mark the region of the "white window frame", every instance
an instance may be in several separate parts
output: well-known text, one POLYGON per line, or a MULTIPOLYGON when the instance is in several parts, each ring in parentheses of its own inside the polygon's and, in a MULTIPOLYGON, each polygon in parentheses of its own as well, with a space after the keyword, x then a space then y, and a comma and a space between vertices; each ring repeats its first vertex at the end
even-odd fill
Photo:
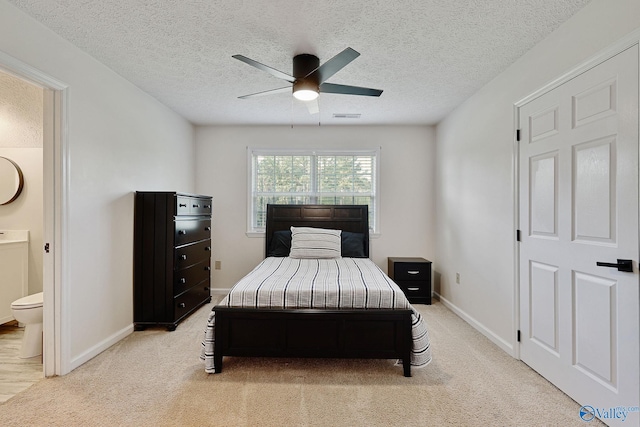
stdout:
POLYGON ((374 165, 375 169, 373 176, 374 178, 374 201, 373 224, 369 223, 370 231, 370 237, 377 237, 380 235, 379 224, 380 200, 380 156, 381 152, 380 148, 373 149, 353 150, 315 150, 293 149, 275 149, 247 147, 247 216, 246 235, 249 237, 264 237, 266 231, 253 228, 254 177, 253 162, 254 155, 279 156, 345 156, 371 155, 375 157, 374 165))

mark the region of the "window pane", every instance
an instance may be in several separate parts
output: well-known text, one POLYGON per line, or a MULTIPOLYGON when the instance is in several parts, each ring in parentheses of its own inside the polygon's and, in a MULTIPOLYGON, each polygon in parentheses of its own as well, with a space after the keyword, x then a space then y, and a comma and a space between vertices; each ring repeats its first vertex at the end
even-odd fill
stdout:
POLYGON ((275 169, 275 156, 256 156, 254 162, 255 190, 261 192, 274 191, 275 187, 274 173, 275 169))
POLYGON ((358 157, 354 157, 354 166, 353 168, 354 174, 353 178, 354 182, 354 192, 366 192, 373 193, 374 191, 373 183, 374 171, 374 158, 371 156, 360 156, 358 157))
POLYGON ((354 193, 373 193, 373 182, 374 170, 373 168, 374 156, 318 156, 318 192, 323 193, 338 193, 343 192, 354 193))
POLYGON ((276 183, 275 188, 275 192, 291 192, 293 187, 292 176, 292 157, 288 156, 277 156, 275 159, 275 169, 274 174, 276 183))

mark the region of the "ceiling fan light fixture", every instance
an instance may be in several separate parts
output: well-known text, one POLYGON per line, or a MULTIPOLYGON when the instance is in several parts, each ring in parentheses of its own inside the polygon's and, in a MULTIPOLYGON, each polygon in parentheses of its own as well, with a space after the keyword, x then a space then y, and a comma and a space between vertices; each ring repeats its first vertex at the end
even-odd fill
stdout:
MULTIPOLYGON (((308 103, 307 106, 312 106, 310 102, 318 98, 320 92, 325 93, 379 97, 383 91, 378 89, 329 83, 325 82, 361 54, 349 47, 348 47, 321 65, 318 57, 311 54, 299 54, 293 57, 293 71, 292 76, 241 55, 233 55, 234 58, 258 69, 266 72, 279 79, 292 83, 293 87, 283 87, 242 96, 238 97, 244 99, 285 92, 292 89, 292 93, 295 98, 308 103)), ((311 115, 317 113, 317 108, 310 108, 311 115)))
POLYGON ((319 90, 318 85, 308 81, 301 80, 294 82, 293 89, 293 96, 297 99, 303 101, 311 101, 316 99, 319 95, 319 90))
POLYGON ((318 92, 311 90, 307 90, 303 89, 301 90, 296 91, 292 94, 299 100, 304 101, 310 101, 314 100, 319 96, 318 92))

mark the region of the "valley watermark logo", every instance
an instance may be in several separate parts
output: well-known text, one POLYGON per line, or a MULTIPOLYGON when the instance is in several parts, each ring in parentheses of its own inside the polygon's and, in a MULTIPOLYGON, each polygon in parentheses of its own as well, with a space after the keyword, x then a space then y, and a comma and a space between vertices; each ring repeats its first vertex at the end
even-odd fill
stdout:
POLYGON ((628 415, 633 412, 636 413, 640 412, 640 407, 636 406, 629 407, 623 406, 604 408, 600 408, 589 405, 585 405, 580 408, 579 413, 580 418, 585 422, 589 422, 597 417, 602 420, 613 419, 617 419, 622 421, 626 421, 628 415))

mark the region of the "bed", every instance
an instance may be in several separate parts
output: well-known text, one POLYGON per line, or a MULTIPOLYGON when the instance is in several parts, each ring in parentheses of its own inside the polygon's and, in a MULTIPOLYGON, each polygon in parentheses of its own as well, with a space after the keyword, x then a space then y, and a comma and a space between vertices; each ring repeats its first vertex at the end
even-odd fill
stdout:
POLYGON ((201 353, 207 373, 222 373, 223 356, 349 358, 397 359, 402 362, 404 376, 410 377, 412 366, 424 366, 432 360, 428 333, 422 317, 409 303, 399 287, 369 259, 368 207, 364 205, 268 205, 265 242, 265 258, 257 267, 238 282, 224 300, 214 307, 208 318, 201 353), (337 256, 316 257, 315 246, 323 246, 317 243, 306 245, 302 241, 310 234, 331 233, 332 244, 328 246, 335 250, 336 233, 340 242, 337 256))

